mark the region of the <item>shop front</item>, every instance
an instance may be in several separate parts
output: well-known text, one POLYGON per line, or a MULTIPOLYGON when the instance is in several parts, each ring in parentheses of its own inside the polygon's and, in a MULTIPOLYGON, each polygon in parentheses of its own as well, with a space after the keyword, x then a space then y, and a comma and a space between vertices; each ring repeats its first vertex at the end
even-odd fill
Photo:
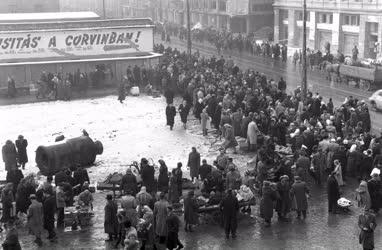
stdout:
POLYGON ((17 88, 25 90, 32 89, 41 78, 42 74, 58 75, 62 78, 74 81, 78 75, 82 74, 89 78, 90 85, 97 87, 106 87, 118 84, 126 73, 128 66, 152 67, 156 64, 160 55, 153 52, 153 25, 151 19, 120 19, 116 20, 106 20, 55 22, 0 24, 0 72, 0 92, 6 92, 8 78, 13 78, 17 88))

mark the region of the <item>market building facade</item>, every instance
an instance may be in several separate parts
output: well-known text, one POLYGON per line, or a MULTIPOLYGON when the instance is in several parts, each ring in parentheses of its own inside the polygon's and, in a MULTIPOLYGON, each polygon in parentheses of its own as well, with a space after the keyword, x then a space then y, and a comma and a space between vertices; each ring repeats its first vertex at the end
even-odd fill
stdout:
MULTIPOLYGON (((337 50, 348 56, 352 54, 352 50, 356 44, 358 48, 360 58, 374 58, 382 56, 382 0, 325 0, 321 1, 307 0, 307 47, 311 49, 324 51, 325 44, 329 43, 331 47, 331 53, 335 54, 337 50)), ((274 7, 274 41, 287 42, 289 55, 297 49, 302 49, 303 25, 303 20, 302 1, 296 0, 275 0, 274 7)))
MULTIPOLYGON (((88 20, 79 18, 71 21, 50 20, 49 22, 40 20, 33 22, 28 14, 21 14, 20 20, 28 20, 28 22, 5 23, 0 21, 0 90, 6 90, 8 77, 12 77, 16 83, 16 87, 32 89, 41 76, 43 71, 64 76, 70 73, 82 72, 90 75, 95 72, 101 72, 104 77, 100 87, 106 87, 110 85, 115 85, 122 80, 128 66, 150 67, 156 64, 160 55, 153 52, 153 24, 151 19, 130 19, 88 20)), ((76 13, 66 13, 67 17, 76 13)), ((56 13, 64 19, 63 14, 56 13)))

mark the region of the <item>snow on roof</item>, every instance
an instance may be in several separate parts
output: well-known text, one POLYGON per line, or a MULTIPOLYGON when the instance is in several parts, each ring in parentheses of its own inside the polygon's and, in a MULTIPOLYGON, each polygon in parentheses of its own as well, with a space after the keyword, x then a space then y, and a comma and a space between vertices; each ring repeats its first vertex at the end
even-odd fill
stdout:
POLYGON ((8 22, 10 23, 15 22, 32 21, 41 22, 49 20, 49 21, 54 20, 60 21, 61 20, 68 20, 91 19, 98 19, 99 17, 100 16, 93 12, 45 12, 41 13, 10 13, 0 14, 0 22, 8 22))

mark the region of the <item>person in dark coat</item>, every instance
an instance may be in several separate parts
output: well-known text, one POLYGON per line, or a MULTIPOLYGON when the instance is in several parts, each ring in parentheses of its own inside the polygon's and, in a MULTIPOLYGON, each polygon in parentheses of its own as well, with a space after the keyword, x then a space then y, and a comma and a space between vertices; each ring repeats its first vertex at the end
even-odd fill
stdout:
POLYGON ((194 191, 189 191, 184 201, 184 211, 185 231, 188 232, 192 232, 192 225, 196 225, 198 222, 198 205, 196 200, 194 196, 194 191))
POLYGON ((197 151, 195 147, 192 147, 192 151, 189 155, 187 166, 188 167, 190 168, 190 176, 192 181, 194 181, 194 178, 198 179, 199 174, 200 162, 200 153, 198 152, 197 151))
POLYGON ((214 125, 215 129, 219 130, 221 121, 222 111, 222 105, 223 104, 219 103, 216 108, 215 112, 213 116, 212 122, 214 125))
POLYGON ((87 170, 84 168, 80 166, 73 172, 74 186, 79 185, 80 185, 80 190, 82 190, 82 187, 85 182, 91 183, 90 182, 90 181, 87 170))
POLYGON ((164 95, 166 99, 166 102, 169 106, 169 104, 173 104, 174 96, 174 94, 173 90, 169 89, 171 88, 166 88, 165 93, 164 91, 164 95))
POLYGON ((131 169, 129 167, 126 171, 126 174, 122 177, 121 184, 121 193, 123 192, 125 195, 127 192, 131 192, 134 197, 137 192, 138 192, 138 186, 136 176, 133 174, 131 169))
POLYGON ((7 234, 3 243, 2 244, 3 249, 6 250, 20 250, 22 249, 19 241, 18 233, 14 218, 8 222, 7 227, 9 228, 7 234))
POLYGON ((44 193, 45 199, 43 203, 43 221, 44 227, 48 232, 48 238, 52 241, 56 238, 56 234, 54 230, 55 217, 56 205, 56 198, 53 193, 53 189, 49 189, 44 193))
POLYGON ((176 110, 172 103, 171 103, 167 105, 166 110, 166 114, 167 126, 170 126, 170 130, 173 130, 174 123, 174 119, 176 115, 176 110))
POLYGON ((6 171, 10 171, 12 169, 16 169, 17 167, 17 153, 15 144, 10 140, 7 140, 5 144, 2 148, 2 155, 3 161, 5 164, 5 169, 6 171))
POLYGON ((196 119, 199 119, 197 120, 201 121, 201 114, 204 108, 204 105, 202 99, 199 99, 195 104, 193 112, 196 119))
POLYGON ((327 187, 328 205, 328 209, 329 213, 336 213, 337 209, 337 202, 340 197, 339 185, 335 177, 335 172, 332 172, 329 176, 327 182, 327 187))
POLYGON ((154 166, 149 165, 147 159, 143 158, 141 160, 141 174, 142 182, 143 186, 146 186, 147 190, 147 192, 151 194, 156 192, 155 187, 156 189, 155 176, 155 171, 154 166))
POLYGON ((30 195, 36 193, 37 184, 36 183, 33 175, 28 175, 28 176, 22 179, 18 185, 15 198, 16 198, 16 212, 19 213, 17 212, 27 213, 27 210, 31 202, 29 199, 30 195))
POLYGON ((9 99, 10 98, 14 98, 16 96, 17 90, 16 88, 14 79, 10 76, 8 76, 8 82, 7 80, 8 85, 8 89, 7 90, 9 99))
POLYGON ((179 108, 178 108, 181 119, 182 124, 183 122, 184 129, 186 129, 187 119, 189 114, 190 108, 190 106, 188 105, 186 100, 185 100, 181 103, 183 104, 180 104, 179 108))
POLYGON ((270 226, 272 217, 273 217, 274 201, 276 201, 278 197, 276 192, 274 188, 270 186, 272 184, 268 181, 264 181, 263 183, 262 192, 262 196, 260 202, 260 216, 265 220, 266 226, 270 226))
POLYGON ((382 206, 382 186, 381 181, 379 178, 379 174, 374 172, 375 171, 374 169, 371 175, 373 177, 369 180, 367 184, 369 193, 370 194, 371 204, 371 209, 376 213, 378 213, 379 210, 382 206))
POLYGON ((304 219, 306 219, 306 217, 308 206, 308 202, 307 200, 309 196, 309 190, 305 182, 303 181, 302 180, 300 176, 295 176, 295 181, 292 186, 290 192, 291 198, 294 202, 297 213, 297 218, 300 219, 302 212, 303 218, 304 219))
POLYGON ((175 177, 177 185, 177 189, 178 191, 179 197, 182 196, 182 183, 183 175, 181 167, 182 169, 182 164, 183 163, 179 162, 177 163, 177 167, 174 172, 175 177))
POLYGON ((18 138, 15 143, 17 150, 18 162, 22 168, 23 169, 25 169, 25 165, 28 161, 27 151, 26 149, 28 145, 28 143, 26 139, 24 139, 23 135, 19 135, 18 138))
POLYGON ((374 232, 377 225, 376 222, 376 218, 374 214, 370 211, 366 209, 363 213, 364 214, 359 215, 358 221, 358 225, 361 230, 360 233, 359 238, 359 242, 362 246, 364 250, 370 250, 374 249, 374 232))
POLYGON ((220 203, 220 209, 222 210, 224 223, 225 233, 227 239, 228 239, 230 234, 232 235, 232 238, 236 238, 237 220, 237 213, 239 209, 239 203, 237 199, 233 194, 231 189, 229 189, 228 191, 227 189, 227 194, 220 203))
POLYGON ((5 187, 3 189, 1 193, 2 212, 2 216, 0 220, 0 222, 5 224, 9 222, 12 218, 12 211, 13 207, 12 203, 14 202, 14 198, 12 190, 13 190, 13 184, 11 183, 7 183, 5 187))
POLYGON ((66 174, 67 169, 65 169, 55 174, 55 179, 54 177, 55 184, 57 187, 60 183, 65 182, 69 182, 69 179, 67 173, 66 174))
POLYGON ((203 159, 202 161, 202 165, 200 166, 199 173, 201 180, 203 180, 207 179, 210 175, 212 171, 212 166, 208 164, 207 163, 206 159, 203 159))
POLYGON ((21 170, 17 168, 7 172, 6 178, 6 182, 9 183, 13 183, 13 194, 15 197, 17 189, 18 185, 20 182, 24 177, 24 176, 21 170))
POLYGON ((163 160, 160 160, 158 161, 160 165, 159 171, 158 182, 158 191, 162 192, 167 193, 169 188, 169 183, 168 168, 163 160))
POLYGON ((118 207, 117 203, 113 200, 113 198, 111 194, 106 195, 107 203, 104 209, 105 213, 104 223, 104 227, 105 233, 109 234, 109 238, 105 241, 112 241, 114 236, 115 237, 116 237, 118 230, 118 216, 117 218, 118 207))
POLYGON ((123 102, 126 98, 126 88, 125 83, 126 82, 122 81, 119 86, 118 89, 118 100, 120 103, 124 103, 123 102))
POLYGON ((180 224, 180 220, 177 215, 173 212, 173 210, 172 206, 168 206, 168 216, 166 220, 167 228, 167 238, 166 245, 169 250, 172 250, 176 248, 179 249, 183 248, 183 244, 180 241, 178 236, 180 224))
POLYGON ((286 221, 287 219, 287 215, 289 212, 291 208, 290 189, 290 184, 288 175, 284 175, 280 177, 280 182, 277 183, 277 187, 278 197, 276 205, 276 210, 278 214, 278 219, 281 221, 286 221))

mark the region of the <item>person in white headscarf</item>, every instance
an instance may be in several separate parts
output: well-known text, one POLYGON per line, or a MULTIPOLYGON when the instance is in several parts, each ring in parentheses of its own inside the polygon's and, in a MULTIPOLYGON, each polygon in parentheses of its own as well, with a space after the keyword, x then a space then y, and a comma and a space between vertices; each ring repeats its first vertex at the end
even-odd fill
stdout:
POLYGON ((342 176, 342 167, 340 161, 336 159, 335 161, 334 159, 334 177, 335 177, 337 181, 339 186, 344 186, 344 184, 342 176))

